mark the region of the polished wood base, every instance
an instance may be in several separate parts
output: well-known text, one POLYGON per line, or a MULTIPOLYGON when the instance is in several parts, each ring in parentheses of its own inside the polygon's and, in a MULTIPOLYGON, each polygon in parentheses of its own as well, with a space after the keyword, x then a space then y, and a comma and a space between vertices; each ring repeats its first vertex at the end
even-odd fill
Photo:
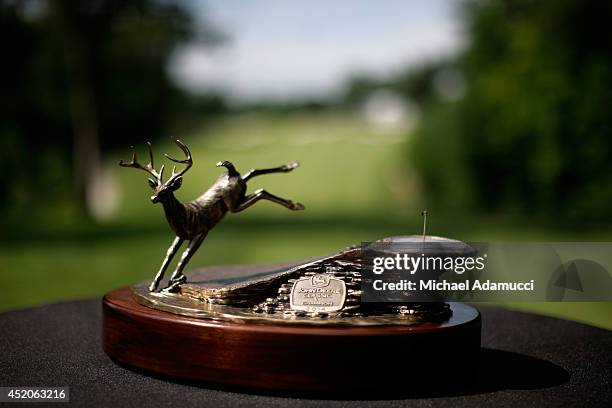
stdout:
POLYGON ((452 303, 453 317, 445 323, 428 323, 416 326, 309 326, 223 323, 181 316, 145 307, 135 302, 128 287, 109 292, 103 299, 103 350, 117 363, 144 371, 206 383, 262 389, 307 392, 331 391, 356 393, 389 390, 397 392, 462 387, 468 384, 479 364, 481 319, 477 310, 466 304, 452 303))

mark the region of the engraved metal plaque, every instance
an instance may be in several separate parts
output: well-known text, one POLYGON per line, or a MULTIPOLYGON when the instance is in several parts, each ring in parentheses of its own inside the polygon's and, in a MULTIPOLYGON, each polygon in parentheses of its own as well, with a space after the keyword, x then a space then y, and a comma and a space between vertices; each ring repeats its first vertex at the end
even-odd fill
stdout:
POLYGON ((290 297, 290 309, 309 312, 335 312, 339 311, 343 308, 347 295, 346 285, 344 281, 328 274, 315 274, 315 275, 297 280, 292 287, 290 297))

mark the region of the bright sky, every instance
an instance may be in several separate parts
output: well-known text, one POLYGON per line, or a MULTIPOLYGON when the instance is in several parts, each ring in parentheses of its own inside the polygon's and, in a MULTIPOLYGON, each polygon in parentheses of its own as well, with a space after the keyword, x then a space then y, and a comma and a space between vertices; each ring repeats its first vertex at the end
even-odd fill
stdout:
POLYGON ((198 21, 208 21, 228 38, 223 46, 213 49, 194 44, 183 48, 176 53, 170 65, 170 72, 179 84, 193 91, 212 90, 222 91, 237 102, 271 99, 280 101, 309 97, 323 97, 338 93, 351 74, 362 73, 384 76, 406 67, 453 53, 463 44, 463 36, 456 16, 458 0, 382 0, 378 1, 356 0, 228 0, 202 1, 192 0, 188 2, 198 21))

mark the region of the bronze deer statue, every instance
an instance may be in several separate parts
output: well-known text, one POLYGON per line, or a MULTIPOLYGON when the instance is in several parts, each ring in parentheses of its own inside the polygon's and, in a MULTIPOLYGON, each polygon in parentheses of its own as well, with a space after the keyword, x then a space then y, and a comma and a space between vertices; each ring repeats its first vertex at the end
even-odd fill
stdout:
POLYGON ((149 163, 144 166, 138 163, 135 150, 132 145, 132 158, 128 164, 121 160, 119 165, 143 170, 150 174, 149 185, 154 191, 150 201, 154 203, 162 202, 166 218, 176 237, 169 248, 158 272, 149 287, 149 291, 156 291, 170 262, 184 241, 189 240, 188 247, 183 253, 171 277, 168 285, 164 290, 170 292, 178 291, 180 287, 186 280, 183 270, 190 259, 200 246, 210 230, 223 219, 227 212, 239 212, 248 208, 260 200, 265 199, 281 205, 291 210, 304 210, 302 204, 278 197, 262 189, 257 190, 252 194, 246 194, 248 180, 258 175, 289 172, 298 167, 299 163, 295 161, 283 166, 264 169, 252 169, 242 176, 229 161, 220 161, 215 165, 227 168, 227 173, 221 175, 205 193, 191 202, 182 203, 175 198, 174 192, 182 186, 182 176, 194 165, 189 147, 179 140, 174 140, 187 158, 178 160, 165 155, 169 160, 186 166, 177 173, 175 165, 169 178, 164 183, 163 178, 164 165, 161 166, 159 171, 155 170, 151 144, 147 142, 149 153, 149 163))

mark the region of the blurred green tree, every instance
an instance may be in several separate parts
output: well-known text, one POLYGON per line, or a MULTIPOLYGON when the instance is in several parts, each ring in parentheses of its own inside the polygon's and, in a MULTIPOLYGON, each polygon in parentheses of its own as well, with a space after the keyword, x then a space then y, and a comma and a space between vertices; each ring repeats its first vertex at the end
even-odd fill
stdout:
POLYGON ((125 1, 112 0, 94 1, 42 0, 4 1, 0 2, 0 40, 4 63, 0 65, 0 81, 3 93, 0 103, 0 149, 3 155, 0 165, 3 174, 12 174, 0 186, 0 206, 35 207, 37 202, 75 197, 84 211, 89 187, 99 171, 101 152, 114 147, 159 136, 170 119, 191 99, 172 84, 168 76, 166 66, 172 52, 180 45, 194 40, 208 44, 217 43, 219 36, 198 26, 197 39, 193 21, 188 12, 179 2, 147 0, 125 1))
POLYGON ((612 4, 595 0, 561 0, 552 2, 524 0, 479 0, 467 2, 463 10, 468 32, 468 46, 456 61, 456 68, 464 78, 467 92, 459 102, 438 101, 425 106, 423 119, 414 152, 414 158, 423 177, 430 204, 442 203, 493 211, 514 211, 534 214, 612 220, 612 117, 609 112, 612 101, 612 39, 607 22, 612 21, 612 4))

